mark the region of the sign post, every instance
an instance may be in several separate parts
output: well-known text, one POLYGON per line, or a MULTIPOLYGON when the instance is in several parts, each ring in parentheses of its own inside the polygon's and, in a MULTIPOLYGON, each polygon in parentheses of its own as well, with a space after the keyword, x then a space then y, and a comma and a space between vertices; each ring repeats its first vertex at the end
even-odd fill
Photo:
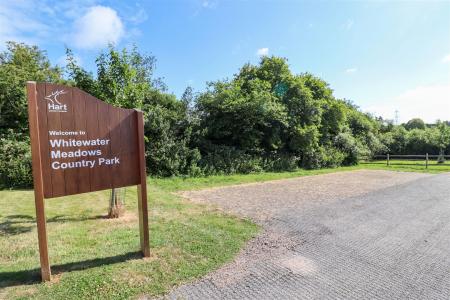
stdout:
POLYGON ((101 101, 77 88, 45 83, 27 82, 28 106, 36 212, 42 280, 47 282, 51 277, 48 249, 44 199, 135 185, 138 187, 138 205, 141 251, 146 258, 150 255, 149 246, 148 218, 143 113, 136 110, 118 108, 101 101))
POLYGON ((37 115, 36 86, 34 82, 28 82, 27 85, 28 107, 29 121, 31 144, 32 158, 32 167, 35 202, 36 215, 38 239, 40 257, 41 271, 41 276, 43 281, 49 281, 51 277, 51 274, 49 262, 45 211, 43 184, 41 160, 39 142, 39 133, 38 129, 39 127, 37 115))
MULTIPOLYGON (((147 196, 146 174, 145 169, 146 171, 145 151, 144 138, 138 140, 139 154, 140 176, 140 182, 137 188, 138 196, 139 228, 140 226, 140 243, 142 252, 145 257, 150 257, 149 242, 148 219, 147 196)), ((144 137, 144 130, 143 115, 141 111, 137 111, 137 123, 138 135, 144 137)))

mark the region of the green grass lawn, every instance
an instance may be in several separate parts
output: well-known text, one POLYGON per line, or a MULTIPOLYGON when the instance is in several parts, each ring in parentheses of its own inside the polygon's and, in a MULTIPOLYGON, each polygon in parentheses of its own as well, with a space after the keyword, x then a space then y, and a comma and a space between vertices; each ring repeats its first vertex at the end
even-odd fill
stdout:
POLYGON ((121 219, 111 220, 103 218, 107 211, 108 200, 108 192, 99 192, 46 200, 50 258, 54 279, 52 283, 41 284, 39 276, 39 261, 33 197, 32 191, 0 191, 0 299, 28 298, 51 299, 115 299, 135 297, 143 293, 154 295, 163 293, 176 284, 203 275, 228 261, 236 254, 246 241, 255 235, 258 230, 257 226, 248 221, 225 215, 209 207, 188 203, 171 194, 169 189, 163 190, 161 181, 155 186, 155 181, 149 179, 151 258, 142 259, 139 253, 139 234, 137 212, 136 188, 127 188, 126 205, 127 214, 121 219))
POLYGON ((211 207, 190 203, 172 193, 176 191, 312 175, 365 168, 428 172, 436 173, 450 171, 450 166, 432 166, 427 170, 422 166, 408 166, 400 162, 388 167, 381 162, 334 169, 241 175, 223 176, 213 176, 205 178, 179 178, 159 179, 149 178, 151 258, 142 259, 139 253, 139 235, 137 213, 136 188, 127 188, 126 216, 113 220, 106 219, 108 192, 99 192, 46 200, 50 259, 54 276, 52 283, 40 283, 39 264, 33 194, 31 190, 0 191, 0 299, 30 298, 47 299, 77 299, 86 298, 107 299, 136 298, 143 294, 160 295, 174 286, 201 276, 232 259, 242 246, 258 232, 258 227, 250 221, 226 215, 211 207))

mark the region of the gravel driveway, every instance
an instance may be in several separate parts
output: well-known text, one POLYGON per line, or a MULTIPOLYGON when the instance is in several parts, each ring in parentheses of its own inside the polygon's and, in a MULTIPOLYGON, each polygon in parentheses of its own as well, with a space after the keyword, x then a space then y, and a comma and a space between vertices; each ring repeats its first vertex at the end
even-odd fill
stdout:
POLYGON ((263 231, 244 248, 234 261, 198 281, 178 287, 166 297, 172 299, 446 299, 450 299, 450 173, 435 175, 382 171, 366 171, 360 170, 307 177, 189 192, 184 192, 183 196, 198 202, 215 204, 226 211, 250 218, 263 226, 263 231))

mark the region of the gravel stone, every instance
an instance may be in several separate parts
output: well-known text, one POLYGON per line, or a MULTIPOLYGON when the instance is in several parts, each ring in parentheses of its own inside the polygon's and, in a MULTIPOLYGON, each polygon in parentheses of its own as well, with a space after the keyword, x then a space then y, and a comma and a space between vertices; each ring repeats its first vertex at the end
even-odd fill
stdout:
POLYGON ((436 175, 369 170, 344 172, 195 191, 183 192, 182 196, 197 202, 215 205, 224 210, 253 220, 262 226, 263 230, 258 236, 251 240, 233 261, 199 280, 179 287, 163 298, 170 299, 441 299, 450 300, 450 173, 436 175))

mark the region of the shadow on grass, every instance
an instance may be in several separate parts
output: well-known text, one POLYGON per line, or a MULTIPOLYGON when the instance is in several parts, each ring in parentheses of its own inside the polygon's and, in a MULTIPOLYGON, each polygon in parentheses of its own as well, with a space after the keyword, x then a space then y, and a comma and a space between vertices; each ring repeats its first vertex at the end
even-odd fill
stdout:
MULTIPOLYGON (((29 232, 35 227, 36 222, 34 217, 27 215, 10 215, 8 216, 2 217, 3 222, 0 223, 0 235, 16 235, 29 232)), ((90 216, 71 217, 64 215, 58 215, 47 219, 47 223, 72 222, 78 222, 90 220, 104 219, 107 217, 101 215, 89 217, 90 216)))
MULTIPOLYGON (((142 258, 142 255, 140 251, 130 252, 120 255, 109 257, 99 258, 77 262, 68 263, 51 266, 52 275, 56 275, 69 272, 82 270, 123 262, 130 260, 142 258)), ((0 288, 22 285, 27 285, 36 284, 41 282, 40 269, 32 269, 28 270, 24 270, 8 272, 0 272, 0 288)))

